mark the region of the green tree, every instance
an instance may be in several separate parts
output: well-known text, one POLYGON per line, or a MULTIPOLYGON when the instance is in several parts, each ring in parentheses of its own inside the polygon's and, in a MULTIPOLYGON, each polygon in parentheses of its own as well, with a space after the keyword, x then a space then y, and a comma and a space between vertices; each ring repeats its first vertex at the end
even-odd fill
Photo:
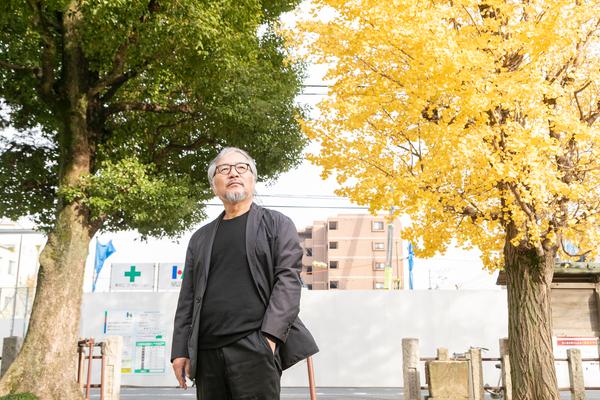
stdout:
POLYGON ((21 354, 0 382, 0 393, 32 392, 42 399, 76 399, 82 396, 74 381, 84 265, 90 240, 98 230, 136 229, 142 236, 174 236, 204 219, 202 202, 213 196, 204 173, 208 162, 224 145, 235 145, 247 149, 256 159, 263 179, 271 178, 296 164, 305 142, 295 118, 302 111, 292 102, 300 87, 300 66, 289 61, 281 40, 276 32, 278 15, 293 8, 297 0, 197 0, 175 1, 147 0, 5 0, 0 3, 0 92, 3 128, 14 127, 16 134, 5 130, 0 141, 0 217, 32 216, 48 233, 48 242, 41 254, 37 288, 28 332, 21 354))
POLYGON ((315 0, 313 13, 322 19, 303 24, 313 51, 322 63, 330 63, 329 77, 334 81, 329 97, 322 102, 320 118, 306 123, 306 134, 323 144, 321 153, 314 158, 327 174, 334 173, 343 187, 339 192, 375 210, 395 206, 412 217, 413 225, 402 233, 416 245, 419 256, 430 256, 445 249, 454 237, 463 246, 478 246, 488 269, 505 268, 507 282, 509 348, 514 399, 519 400, 559 400, 553 355, 550 292, 556 257, 576 259, 579 255, 567 253, 565 243, 570 241, 591 257, 598 253, 600 198, 600 129, 600 2, 596 0, 427 0, 423 1, 315 0))

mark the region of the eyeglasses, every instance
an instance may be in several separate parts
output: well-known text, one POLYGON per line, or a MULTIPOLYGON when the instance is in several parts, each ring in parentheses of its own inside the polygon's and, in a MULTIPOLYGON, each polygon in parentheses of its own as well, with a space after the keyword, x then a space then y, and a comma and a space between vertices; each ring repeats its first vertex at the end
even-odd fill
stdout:
POLYGON ((224 164, 216 166, 215 175, 218 173, 224 175, 228 175, 230 172, 232 167, 234 167, 238 174, 242 175, 243 174, 247 172, 250 168, 250 164, 246 163, 238 163, 236 164, 224 164))

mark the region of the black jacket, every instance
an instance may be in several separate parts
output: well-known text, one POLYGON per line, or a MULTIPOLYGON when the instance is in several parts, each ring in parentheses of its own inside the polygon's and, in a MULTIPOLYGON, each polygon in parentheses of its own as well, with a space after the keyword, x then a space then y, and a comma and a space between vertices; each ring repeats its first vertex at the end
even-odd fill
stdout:
MULTIPOLYGON (((303 359, 318 352, 318 348, 311 334, 298 318, 301 289, 300 277, 302 253, 297 232, 292 221, 281 213, 252 204, 249 212, 246 229, 246 251, 251 274, 261 299, 266 306, 266 310, 261 327, 261 331, 278 339, 281 344, 279 351, 282 363, 282 369, 286 369, 303 359)), ((188 246, 185 263, 184 275, 175 316, 171 358, 186 357, 191 360, 191 378, 196 375, 199 321, 203 298, 207 283, 212 247, 218 226, 224 215, 224 211, 218 218, 196 231, 192 236, 188 246)))

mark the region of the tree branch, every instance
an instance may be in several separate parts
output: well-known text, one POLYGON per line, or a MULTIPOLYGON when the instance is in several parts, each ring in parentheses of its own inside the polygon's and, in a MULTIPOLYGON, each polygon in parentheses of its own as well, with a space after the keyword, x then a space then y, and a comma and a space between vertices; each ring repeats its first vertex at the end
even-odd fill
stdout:
MULTIPOLYGON (((108 97, 110 98, 118 88, 122 86, 126 81, 139 74, 139 70, 124 71, 125 64, 130 46, 138 41, 139 30, 135 27, 128 35, 126 39, 118 48, 113 58, 111 71, 107 73, 104 77, 100 79, 88 90, 88 97, 94 97, 105 89, 113 89, 113 93, 108 97)), ((147 7, 147 12, 140 17, 140 23, 144 23, 148 20, 150 16, 158 12, 160 8, 156 0, 150 0, 147 7)), ((149 64, 149 60, 141 64, 143 68, 149 64)))
POLYGON ((136 70, 130 70, 115 79, 107 88, 106 92, 101 96, 100 100, 103 104, 113 98, 117 91, 128 81, 137 76, 140 72, 136 70))
POLYGON ((113 59, 113 66, 111 71, 105 76, 97 82, 94 86, 89 89, 87 94, 90 98, 95 96, 100 93, 104 89, 122 81, 121 85, 127 80, 129 79, 128 72, 122 73, 124 67, 129 46, 137 40, 137 36, 136 32, 132 32, 124 43, 121 44, 117 50, 113 59))
POLYGON ((508 186, 510 190, 513 194, 514 195, 517 202, 517 203, 529 218, 531 222, 536 223, 537 219, 536 215, 534 213, 531 209, 530 206, 523 201, 514 184, 510 183, 509 182, 508 186))
POLYGON ((565 63, 556 73, 549 81, 550 84, 554 83, 565 71, 567 71, 571 63, 575 67, 579 66, 580 57, 584 48, 586 47, 590 39, 593 34, 600 26, 600 19, 598 19, 596 24, 594 28, 590 29, 585 38, 579 41, 576 45, 576 52, 575 56, 569 58, 565 63))
POLYGON ((590 253, 591 253, 591 250, 586 251, 582 253, 576 254, 572 254, 568 251, 567 250, 564 245, 564 240, 563 242, 562 237, 559 241, 563 252, 569 256, 572 257, 584 257, 590 253))
POLYGON ((163 161, 166 156, 172 153, 176 152, 197 150, 199 148, 206 145, 214 145, 217 143, 210 138, 206 137, 200 137, 195 140, 189 143, 178 143, 170 142, 163 148, 159 151, 153 159, 154 163, 158 165, 163 161))
POLYGON ((140 112, 169 113, 178 113, 191 114, 198 113, 188 103, 180 104, 163 105, 141 102, 118 102, 110 105, 106 110, 105 114, 109 115, 121 112, 139 111, 140 112))
POLYGON ((22 65, 12 63, 2 60, 0 60, 0 67, 7 69, 11 69, 15 71, 25 71, 30 72, 36 77, 38 76, 39 72, 39 68, 35 67, 30 67, 22 65))
POLYGON ((46 99, 53 97, 53 86, 55 81, 54 70, 54 61, 56 57, 56 48, 54 40, 48 26, 49 25, 54 25, 46 19, 43 14, 42 5, 41 1, 35 0, 27 0, 33 12, 33 22, 34 26, 40 34, 44 45, 41 57, 41 69, 39 90, 42 97, 46 99))

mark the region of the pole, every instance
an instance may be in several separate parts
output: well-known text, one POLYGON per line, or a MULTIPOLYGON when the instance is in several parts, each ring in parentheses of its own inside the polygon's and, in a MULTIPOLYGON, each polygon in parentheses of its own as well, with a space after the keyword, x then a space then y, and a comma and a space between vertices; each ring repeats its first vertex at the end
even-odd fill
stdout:
POLYGON ((29 293, 30 289, 28 285, 26 288, 26 290, 25 309, 23 317, 23 328, 22 333, 23 331, 22 337, 26 336, 27 326, 27 316, 29 304, 29 293))
POLYGON ((96 274, 97 274, 96 269, 96 262, 98 246, 98 237, 96 237, 96 244, 94 252, 94 257, 93 268, 92 273, 93 271, 92 282, 92 293, 95 292, 95 288, 96 274))
POLYGON ((393 207, 390 207, 390 222, 388 223, 387 246, 386 258, 385 273, 384 288, 390 290, 392 287, 392 274, 393 276, 392 267, 393 240, 393 207))
POLYGON ((310 399, 313 400, 317 400, 316 390, 315 386, 314 373, 312 358, 311 356, 307 357, 307 363, 308 373, 309 383, 310 399))
POLYGON ((431 267, 430 265, 428 270, 429 274, 429 290, 432 290, 431 272, 431 267))
POLYGON ((401 289, 400 284, 400 278, 402 275, 402 283, 404 283, 404 278, 400 271, 400 263, 399 265, 400 260, 399 255, 400 255, 399 246, 399 242, 397 241, 395 242, 396 256, 396 275, 397 273, 395 289, 401 289))
POLYGON ((14 336, 14 331, 16 311, 16 306, 18 291, 19 274, 21 262, 22 246, 23 236, 21 233, 19 244, 19 249, 17 263, 17 268, 15 282, 15 288, 13 300, 13 306, 10 332, 9 336, 14 336))

